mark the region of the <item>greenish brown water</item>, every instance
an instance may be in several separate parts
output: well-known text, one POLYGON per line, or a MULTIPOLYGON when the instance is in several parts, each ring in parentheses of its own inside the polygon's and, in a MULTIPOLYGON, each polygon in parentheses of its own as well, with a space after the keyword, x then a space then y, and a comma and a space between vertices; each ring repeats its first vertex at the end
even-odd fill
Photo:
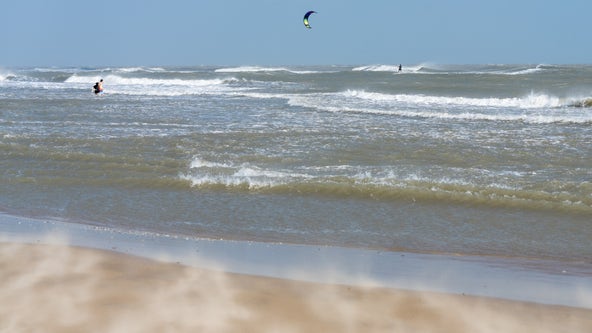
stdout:
POLYGON ((387 66, 278 68, 87 68, 17 69, 3 70, 0 79, 0 210, 16 215, 48 217, 68 221, 169 234, 426 252, 516 256, 584 261, 592 257, 592 109, 586 106, 592 95, 592 67, 588 66, 409 66, 402 74, 387 66), (107 93, 99 97, 89 92, 93 82, 103 77, 107 93))

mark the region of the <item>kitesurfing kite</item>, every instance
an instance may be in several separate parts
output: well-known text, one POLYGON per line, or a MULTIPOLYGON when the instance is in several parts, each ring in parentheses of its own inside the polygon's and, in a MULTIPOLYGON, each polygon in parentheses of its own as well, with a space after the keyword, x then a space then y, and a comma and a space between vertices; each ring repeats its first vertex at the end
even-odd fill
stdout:
POLYGON ((311 27, 309 23, 309 16, 314 13, 317 13, 314 11, 308 11, 304 16, 303 21, 306 28, 311 29, 311 27))

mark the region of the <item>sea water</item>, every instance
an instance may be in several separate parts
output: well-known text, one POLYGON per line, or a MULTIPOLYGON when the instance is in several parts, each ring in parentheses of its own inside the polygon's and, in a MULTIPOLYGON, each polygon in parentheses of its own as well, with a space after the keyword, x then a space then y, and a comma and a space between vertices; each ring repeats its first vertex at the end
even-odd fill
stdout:
POLYGON ((0 68, 0 211, 15 215, 37 217, 157 234, 323 245, 415 252, 539 258, 589 262, 592 257, 592 65, 444 65, 424 64, 398 69, 398 65, 353 66, 265 67, 12 68, 0 68), (104 80, 105 94, 95 95, 90 89, 99 78, 104 80))

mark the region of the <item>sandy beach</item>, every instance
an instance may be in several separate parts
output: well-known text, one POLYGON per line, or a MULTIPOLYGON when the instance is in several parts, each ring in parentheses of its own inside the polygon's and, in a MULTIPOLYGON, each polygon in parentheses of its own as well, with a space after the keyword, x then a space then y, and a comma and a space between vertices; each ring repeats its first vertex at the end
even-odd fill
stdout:
POLYGON ((61 245, 28 244, 5 242, 0 244, 0 331, 7 332, 369 332, 592 332, 592 310, 470 296, 370 287, 323 284, 228 273, 169 263, 108 251, 61 245))

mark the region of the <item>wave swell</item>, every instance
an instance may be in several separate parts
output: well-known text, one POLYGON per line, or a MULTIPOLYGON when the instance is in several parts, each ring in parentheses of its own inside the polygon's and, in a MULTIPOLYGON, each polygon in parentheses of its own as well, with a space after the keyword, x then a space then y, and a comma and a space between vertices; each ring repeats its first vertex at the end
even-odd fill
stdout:
POLYGON ((387 65, 383 64, 373 65, 365 65, 352 68, 353 72, 391 72, 405 74, 472 74, 485 75, 489 74, 494 75, 528 75, 543 72, 554 67, 540 64, 535 66, 494 66, 469 66, 439 65, 424 63, 415 65, 404 65, 400 72, 399 65, 387 65))
POLYGON ((354 90, 350 90, 335 94, 331 93, 325 94, 293 95, 289 97, 289 104, 293 106, 299 106, 337 113, 346 113, 350 112, 407 117, 466 120, 517 121, 542 124, 555 123, 578 123, 583 124, 592 122, 592 112, 579 110, 573 106, 589 108, 592 104, 592 99, 562 99, 544 94, 532 94, 519 98, 478 98, 435 96, 400 94, 394 95, 354 90))
MULTIPOLYGON (((592 199, 562 192, 548 192, 542 189, 525 189, 493 184, 482 186, 465 181, 448 179, 433 179, 417 175, 400 176, 395 172, 388 172, 381 176, 366 172, 346 173, 352 167, 344 166, 327 167, 329 173, 324 175, 316 175, 306 170, 271 170, 246 163, 239 165, 211 162, 196 158, 192 162, 188 173, 180 175, 181 180, 189 181, 195 188, 282 194, 314 195, 344 198, 362 198, 374 200, 404 200, 462 204, 514 208, 544 210, 559 210, 572 213, 587 214, 592 213, 592 199)), ((590 190, 591 183, 577 184, 583 192, 590 190)))
POLYGON ((228 86, 238 80, 231 78, 193 79, 172 79, 138 78, 129 78, 111 74, 103 77, 98 76, 90 77, 74 75, 67 79, 65 83, 86 84, 97 81, 102 78, 105 83, 107 92, 111 94, 138 95, 165 96, 171 96, 194 95, 230 92, 235 89, 228 86))

